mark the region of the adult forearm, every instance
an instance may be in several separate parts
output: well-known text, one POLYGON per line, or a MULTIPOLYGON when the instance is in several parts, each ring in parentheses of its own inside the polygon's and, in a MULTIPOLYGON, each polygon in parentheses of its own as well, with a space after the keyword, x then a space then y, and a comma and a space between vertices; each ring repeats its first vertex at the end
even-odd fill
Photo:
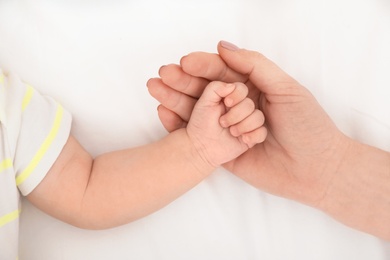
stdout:
POLYGON ((354 228, 374 235, 383 239, 390 240, 390 153, 373 147, 352 141, 347 153, 332 181, 325 198, 321 205, 323 210, 345 224, 354 228))
POLYGON ((95 159, 91 175, 83 200, 82 216, 88 223, 82 223, 83 227, 95 229, 107 228, 127 223, 147 215, 165 206, 195 186, 215 170, 201 161, 186 135, 185 130, 181 129, 170 134, 165 138, 155 143, 131 149, 105 154, 95 159))

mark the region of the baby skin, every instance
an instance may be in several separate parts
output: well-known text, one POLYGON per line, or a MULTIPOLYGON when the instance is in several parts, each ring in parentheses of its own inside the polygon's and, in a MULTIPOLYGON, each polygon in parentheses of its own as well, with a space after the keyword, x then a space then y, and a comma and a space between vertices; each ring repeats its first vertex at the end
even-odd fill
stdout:
MULTIPOLYGON (((208 84, 195 106, 186 128, 182 128, 172 132, 157 142, 138 147, 103 154, 94 159, 83 148, 74 137, 70 136, 61 153, 44 179, 27 197, 33 204, 45 212, 63 221, 82 228, 93 229, 109 228, 128 223, 152 213, 168 204, 192 188, 212 173, 219 166, 236 158, 258 143, 265 141, 266 133, 263 113, 256 108, 252 100, 247 97, 248 89, 244 83, 224 83, 215 81, 208 84)), ((158 95, 158 88, 148 89, 158 95)), ((148 84, 159 79, 150 79, 148 84)))
POLYGON ((196 104, 186 129, 188 136, 206 163, 213 167, 219 166, 237 157, 256 144, 264 141, 266 136, 266 128, 263 126, 264 122, 264 117, 262 112, 255 108, 254 102, 248 97, 248 88, 242 83, 227 84, 222 82, 211 82, 206 88, 200 99, 196 104))

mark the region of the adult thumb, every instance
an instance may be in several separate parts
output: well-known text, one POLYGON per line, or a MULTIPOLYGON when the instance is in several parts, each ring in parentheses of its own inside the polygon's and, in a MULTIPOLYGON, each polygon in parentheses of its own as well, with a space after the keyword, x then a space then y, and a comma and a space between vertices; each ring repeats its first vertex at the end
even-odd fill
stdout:
POLYGON ((237 72, 248 76, 252 83, 263 92, 268 94, 277 93, 284 88, 291 87, 291 84, 298 84, 295 80, 281 69, 273 62, 260 53, 255 51, 242 49, 231 43, 224 41, 220 41, 218 45, 218 52, 220 56, 229 67, 237 72))

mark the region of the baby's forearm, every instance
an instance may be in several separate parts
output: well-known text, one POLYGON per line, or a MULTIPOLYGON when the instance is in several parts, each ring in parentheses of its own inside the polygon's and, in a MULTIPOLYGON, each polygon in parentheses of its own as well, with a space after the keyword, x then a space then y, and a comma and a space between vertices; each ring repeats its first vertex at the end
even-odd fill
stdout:
POLYGON ((354 142, 350 148, 348 153, 335 176, 326 196, 321 206, 323 210, 342 222, 352 227, 385 239, 390 241, 390 153, 373 147, 354 142))
POLYGON ((166 137, 154 143, 130 149, 103 154, 94 160, 90 156, 73 137, 70 137, 61 154, 52 168, 35 190, 27 196, 30 201, 45 212, 67 223, 86 229, 103 229, 125 224, 147 215, 165 206, 192 188, 208 176, 215 169, 203 161, 193 146, 184 128, 171 133, 166 137))
POLYGON ((204 179, 212 172, 213 168, 204 163, 196 153, 186 134, 185 129, 181 129, 154 143, 140 147, 105 154, 96 158, 83 200, 83 207, 82 211, 86 219, 95 219, 89 228, 104 228, 127 223, 147 215, 163 207, 189 190, 204 179))

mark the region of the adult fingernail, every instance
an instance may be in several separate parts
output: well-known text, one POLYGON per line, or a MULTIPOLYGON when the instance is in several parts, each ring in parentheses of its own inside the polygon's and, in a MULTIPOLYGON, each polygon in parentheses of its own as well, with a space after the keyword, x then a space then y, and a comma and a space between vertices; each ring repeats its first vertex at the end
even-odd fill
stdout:
POLYGON ((220 43, 222 47, 231 51, 237 51, 239 48, 235 45, 229 42, 225 41, 220 41, 220 43))

